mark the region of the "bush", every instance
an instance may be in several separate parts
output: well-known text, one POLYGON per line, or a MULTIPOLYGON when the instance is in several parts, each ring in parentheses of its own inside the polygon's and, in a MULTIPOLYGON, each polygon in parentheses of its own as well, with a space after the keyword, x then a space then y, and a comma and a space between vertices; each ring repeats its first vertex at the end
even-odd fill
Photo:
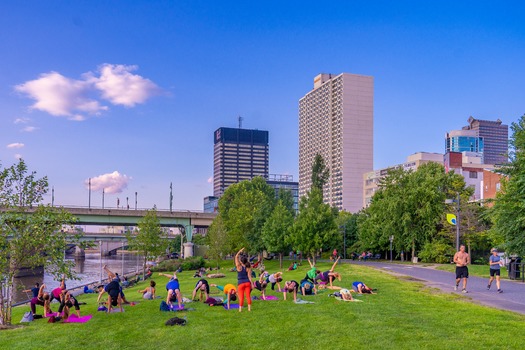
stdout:
POLYGON ((165 260, 161 262, 156 266, 151 269, 153 272, 170 271, 170 272, 178 270, 181 266, 183 271, 196 270, 202 267, 206 267, 206 262, 203 257, 198 256, 196 257, 189 257, 183 260, 165 260))
POLYGON ((453 247, 443 242, 436 241, 434 242, 430 242, 425 244, 419 254, 420 261, 427 263, 450 263, 450 257, 454 255, 455 252, 453 247))

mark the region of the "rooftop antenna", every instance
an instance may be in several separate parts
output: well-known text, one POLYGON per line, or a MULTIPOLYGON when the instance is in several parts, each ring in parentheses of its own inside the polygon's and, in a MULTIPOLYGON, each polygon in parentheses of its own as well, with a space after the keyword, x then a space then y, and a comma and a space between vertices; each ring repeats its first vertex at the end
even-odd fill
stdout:
POLYGON ((243 117, 239 116, 238 117, 238 121, 239 129, 242 129, 242 125, 243 117))

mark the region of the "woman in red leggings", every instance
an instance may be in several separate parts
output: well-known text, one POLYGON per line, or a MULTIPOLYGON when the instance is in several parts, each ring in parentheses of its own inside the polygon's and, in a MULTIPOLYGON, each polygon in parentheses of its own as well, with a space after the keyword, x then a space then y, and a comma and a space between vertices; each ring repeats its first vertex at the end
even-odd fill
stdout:
POLYGON ((244 302, 244 297, 246 297, 248 305, 248 311, 251 311, 251 295, 250 297, 252 283, 251 278, 251 265, 249 261, 246 256, 240 257, 241 253, 245 248, 241 248, 235 256, 236 269, 238 273, 238 285, 239 307, 239 311, 241 313, 244 302))

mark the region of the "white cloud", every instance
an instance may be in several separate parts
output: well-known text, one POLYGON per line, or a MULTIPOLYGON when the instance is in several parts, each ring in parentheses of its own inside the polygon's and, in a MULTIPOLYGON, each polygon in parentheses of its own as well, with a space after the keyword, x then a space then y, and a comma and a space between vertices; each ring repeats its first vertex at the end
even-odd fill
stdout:
MULTIPOLYGON (((15 86, 15 90, 36 101, 30 108, 49 113, 55 116, 62 116, 75 121, 82 121, 86 119, 86 115, 98 115, 103 111, 107 111, 108 107, 103 105, 100 100, 106 100, 115 105, 120 105, 128 107, 133 107, 137 104, 143 103, 152 96, 160 92, 160 88, 150 80, 131 72, 137 70, 137 66, 102 64, 96 73, 90 72, 85 73, 79 80, 66 77, 57 72, 43 73, 36 79, 15 86), (101 96, 96 97, 97 93, 101 96)), ((27 123, 28 119, 18 118, 14 123, 27 123)))
POLYGON ((211 184, 212 182, 213 184, 213 177, 209 177, 207 181, 207 183, 211 184))
POLYGON ((96 88, 101 91, 102 97, 115 105, 122 105, 128 107, 132 107, 137 104, 144 103, 150 97, 159 92, 159 88, 151 81, 139 75, 133 74, 130 72, 137 70, 137 66, 116 65, 108 64, 104 64, 99 69, 101 77, 92 79, 96 88))
MULTIPOLYGON (((111 194, 120 193, 126 188, 131 178, 126 175, 122 175, 117 171, 112 172, 114 173, 109 173, 97 176, 98 177, 91 178, 91 189, 95 191, 101 191, 104 189, 105 193, 111 194)), ((89 179, 84 181, 87 189, 89 185, 89 179)))
POLYGON ((26 126, 28 127, 24 127, 22 130, 22 131, 27 132, 32 132, 38 129, 37 127, 31 126, 26 126))
POLYGON ((25 146, 23 143, 12 143, 7 145, 7 148, 13 149, 17 149, 22 148, 25 146))
POLYGON ((65 116, 70 118, 74 118, 78 112, 84 112, 90 114, 97 114, 108 108, 100 105, 98 101, 91 99, 87 97, 91 85, 87 81, 70 79, 56 72, 42 73, 38 79, 29 81, 16 86, 15 90, 25 94, 36 101, 31 108, 43 111, 55 116, 65 116))
POLYGON ((14 120, 14 124, 26 124, 31 120, 28 118, 17 118, 14 120))

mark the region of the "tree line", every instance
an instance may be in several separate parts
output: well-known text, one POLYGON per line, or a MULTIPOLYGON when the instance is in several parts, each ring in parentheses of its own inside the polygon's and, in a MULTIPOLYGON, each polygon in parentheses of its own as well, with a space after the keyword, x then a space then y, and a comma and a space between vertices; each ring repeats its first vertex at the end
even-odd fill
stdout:
POLYGON ((207 238, 210 256, 217 259, 242 247, 253 253, 265 251, 281 255, 293 249, 314 258, 318 252, 336 248, 350 252, 372 251, 386 256, 389 250, 391 237, 395 256, 399 257, 402 253, 407 260, 415 256, 425 262, 449 262, 456 249, 456 226, 447 221, 447 214, 459 214, 460 238, 476 260, 483 261, 491 247, 497 247, 511 254, 525 255, 525 156, 525 115, 511 125, 512 134, 510 139, 509 163, 498 167, 494 170, 502 175, 501 188, 494 200, 483 203, 472 201, 473 188, 466 185, 463 176, 452 171, 447 172, 443 165, 431 162, 422 165, 415 170, 392 168, 380 181, 369 206, 356 213, 341 212, 323 202, 323 189, 329 177, 329 171, 320 155, 316 156, 312 169, 312 188, 300 201, 298 214, 293 209, 293 199, 288 191, 280 191, 276 196, 273 188, 267 184, 263 178, 253 178, 230 186, 219 201, 219 213, 210 227, 207 238))

